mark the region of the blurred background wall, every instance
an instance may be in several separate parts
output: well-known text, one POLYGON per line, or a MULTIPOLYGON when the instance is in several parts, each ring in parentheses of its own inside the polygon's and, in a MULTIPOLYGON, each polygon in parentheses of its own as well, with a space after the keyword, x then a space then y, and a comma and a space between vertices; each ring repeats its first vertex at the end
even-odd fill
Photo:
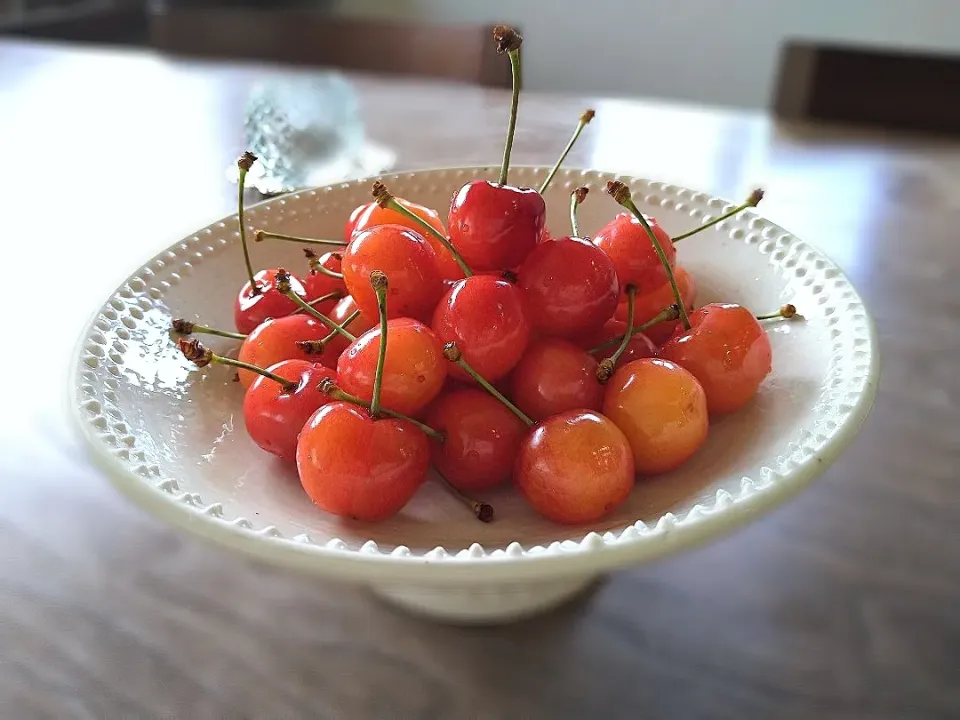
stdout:
POLYGON ((960 52, 960 0, 645 0, 338 0, 336 7, 340 14, 373 18, 416 19, 440 24, 510 22, 525 32, 524 74, 527 89, 607 95, 639 95, 754 108, 767 107, 774 89, 780 50, 789 38, 951 53, 960 52))

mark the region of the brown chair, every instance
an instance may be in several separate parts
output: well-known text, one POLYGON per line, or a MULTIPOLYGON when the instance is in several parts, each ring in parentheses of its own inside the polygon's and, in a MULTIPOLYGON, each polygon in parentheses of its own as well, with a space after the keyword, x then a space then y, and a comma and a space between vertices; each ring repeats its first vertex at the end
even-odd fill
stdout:
POLYGON ((322 12, 298 9, 265 9, 245 7, 187 7, 169 6, 152 11, 149 23, 151 45, 164 52, 184 55, 327 66, 379 73, 396 73, 465 82, 495 87, 509 87, 511 80, 509 62, 497 54, 492 38, 492 27, 441 27, 411 23, 386 22, 347 18, 322 12))
POLYGON ((809 120, 866 126, 882 129, 943 133, 954 135, 960 134, 960 55, 910 53, 884 49, 822 45, 803 42, 789 42, 782 51, 773 108, 778 117, 789 120, 809 120))

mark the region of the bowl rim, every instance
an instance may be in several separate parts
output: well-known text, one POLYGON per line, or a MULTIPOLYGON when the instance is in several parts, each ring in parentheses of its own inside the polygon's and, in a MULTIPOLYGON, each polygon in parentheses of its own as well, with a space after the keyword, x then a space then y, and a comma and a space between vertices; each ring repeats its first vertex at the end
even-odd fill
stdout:
MULTIPOLYGON (((319 544, 305 535, 283 537, 273 525, 257 529, 246 517, 226 519, 194 494, 180 492, 136 474, 129 463, 122 463, 84 408, 78 392, 85 350, 96 321, 112 298, 153 262, 180 248, 186 237, 161 250, 122 281, 93 313, 71 353, 65 405, 73 428, 93 463, 122 494, 159 519, 221 545, 271 563, 342 578, 387 584, 394 582, 451 582, 527 581, 571 575, 598 575, 617 567, 647 561, 691 547, 727 533, 794 496, 826 470, 856 437, 872 406, 879 381, 879 358, 875 324, 846 275, 828 255, 750 209, 730 220, 737 223, 761 221, 764 228, 771 228, 790 243, 797 243, 823 263, 819 271, 830 270, 835 291, 844 290, 844 301, 862 307, 862 321, 857 327, 859 352, 866 355, 863 375, 848 380, 862 381, 862 387, 847 394, 849 406, 837 427, 801 460, 782 472, 772 470, 758 480, 743 477, 739 494, 718 490, 711 504, 697 503, 681 517, 666 512, 652 527, 640 521, 615 531, 586 531, 582 538, 526 547, 517 542, 489 551, 476 543, 453 554, 441 547, 418 554, 403 546, 382 551, 372 539, 354 548, 338 538, 319 544)), ((735 203, 687 188, 639 177, 578 168, 562 169, 557 179, 623 180, 635 192, 644 189, 643 206, 653 197, 676 202, 698 198, 712 209, 731 209, 735 203)), ((250 212, 278 202, 371 183, 376 178, 389 183, 418 176, 453 174, 461 180, 465 172, 481 178, 497 169, 488 165, 461 165, 403 171, 310 188, 266 199, 248 207, 250 212)), ((512 168, 515 174, 544 175, 550 166, 518 165, 512 168)), ((197 233, 237 219, 235 213, 211 222, 197 233)))

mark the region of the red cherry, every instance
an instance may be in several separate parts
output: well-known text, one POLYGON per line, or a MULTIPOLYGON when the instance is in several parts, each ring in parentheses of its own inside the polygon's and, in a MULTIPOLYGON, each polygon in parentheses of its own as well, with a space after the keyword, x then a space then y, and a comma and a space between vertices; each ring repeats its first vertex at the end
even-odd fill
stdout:
MULTIPOLYGON (((599 330, 579 336, 575 342, 578 346, 588 350, 595 348, 622 337, 626 332, 627 328, 626 322, 611 318, 599 330)), ((638 359, 657 356, 658 346, 643 332, 635 331, 632 335, 625 350, 616 363, 616 368, 638 359)), ((599 358, 608 357, 617 349, 618 344, 610 344, 607 348, 592 355, 599 358)))
MULTIPOLYGON (((628 284, 636 286, 638 295, 642 295, 658 288, 666 282, 668 278, 661 262, 645 230, 636 217, 630 213, 621 212, 593 237, 593 242, 611 258, 616 269, 622 296, 628 284)), ((658 239, 671 266, 676 265, 676 250, 668 234, 653 218, 644 215, 658 239)))
POLYGON ((684 331, 679 327, 675 335, 662 346, 659 352, 660 357, 674 362, 692 373, 702 385, 706 395, 709 412, 713 414, 734 412, 742 407, 754 396, 763 380, 771 371, 772 351, 769 339, 759 322, 749 310, 737 304, 710 303, 689 314, 691 329, 684 331))
POLYGON ((603 411, 623 432, 632 447, 637 472, 643 476, 674 470, 688 460, 706 441, 709 422, 706 396, 702 387, 693 375, 675 363, 663 359, 645 358, 625 365, 615 372, 607 385, 603 403, 603 411))
POLYGON ((538 424, 522 441, 514 472, 514 479, 522 494, 539 513, 552 521, 568 524, 578 524, 594 522, 609 514, 629 496, 635 482, 633 454, 627 439, 612 421, 599 413, 586 410, 573 410, 552 417, 538 424))
POLYGON ((519 270, 519 287, 523 290, 533 326, 548 335, 569 337, 601 324, 611 317, 617 309, 619 285, 614 263, 599 247, 584 239, 573 237, 562 237, 538 245, 529 255, 519 270))
POLYGON ((476 271, 503 269, 520 265, 538 243, 544 227, 546 207, 542 197, 535 189, 501 185, 490 181, 478 180, 465 184, 453 198, 448 220, 450 241, 469 266, 476 271))
MULTIPOLYGON (((642 325, 653 318, 666 307, 672 305, 675 301, 672 289, 669 282, 665 282, 658 288, 642 295, 638 294, 635 299, 635 316, 637 325, 642 325)), ((693 275, 680 265, 675 268, 675 278, 686 308, 691 311, 695 305, 696 295, 696 283, 693 275)), ((646 334, 656 345, 661 345, 671 336, 678 324, 678 320, 674 320, 659 323, 647 329, 646 334)), ((620 302, 614 317, 618 320, 625 321, 627 316, 627 302, 620 302)))
POLYGON ((283 361, 267 368, 272 373, 291 382, 293 386, 282 386, 270 378, 258 375, 245 394, 243 406, 243 412, 246 429, 251 438, 259 447, 285 460, 295 462, 298 437, 306 422, 329 399, 317 388, 324 379, 334 377, 334 372, 330 369, 304 360, 292 359, 283 361))
POLYGON ((396 514, 405 506, 426 478, 429 467, 430 449, 426 435, 408 421, 391 418, 372 419, 367 409, 345 402, 330 402, 322 407, 309 419, 301 432, 296 454, 300 481, 308 496, 318 507, 332 514, 370 522, 382 521, 396 514))
MULTIPOLYGON (((384 407, 401 414, 415 416, 439 394, 447 377, 447 364, 444 360, 442 344, 428 327, 418 321, 408 318, 398 318, 388 321, 386 357, 384 365, 381 400, 384 407)), ((368 402, 372 400, 381 336, 381 328, 375 327, 362 335, 340 356, 337 365, 339 384, 341 389, 368 402)))
MULTIPOLYGON (((279 318, 290 314, 299 307, 293 300, 275 289, 277 269, 267 269, 257 272, 254 278, 258 291, 254 292, 253 288, 249 282, 244 285, 239 294, 234 309, 235 326, 240 333, 249 334, 259 325, 269 318, 279 318)), ((291 274, 291 288, 299 297, 306 298, 306 291, 301 280, 291 274)))
POLYGON ((391 318, 404 317, 427 319, 442 296, 444 289, 438 268, 435 250, 418 233, 397 225, 379 225, 357 233, 343 255, 342 267, 346 286, 362 313, 374 319, 378 313, 376 295, 370 284, 370 273, 375 270, 383 271, 390 279, 388 311, 391 318))
MULTIPOLYGON (((484 377, 492 383, 507 375, 525 351, 530 335, 530 328, 522 292, 510 282, 487 275, 476 275, 460 281, 442 298, 433 315, 432 328, 441 343, 456 342, 467 361, 484 377)), ((458 368, 451 368, 451 374, 458 379, 468 380, 468 376, 458 368)))
MULTIPOLYGON (((296 314, 266 321, 257 327, 241 345, 237 358, 242 362, 266 368, 285 360, 298 359, 312 363, 321 362, 329 366, 334 366, 323 355, 317 356, 308 354, 297 345, 297 341, 310 340, 320 340, 328 334, 328 328, 315 319, 305 314, 296 314)), ((240 382, 244 388, 250 388, 258 376, 256 372, 240 369, 238 373, 240 382)))
POLYGON ((572 409, 600 410, 605 390, 596 378, 597 360, 572 343, 558 339, 544 339, 529 346, 510 375, 510 388, 507 394, 522 411, 536 422, 572 409))
POLYGON ((486 491, 509 481, 520 443, 527 430, 527 426, 499 401, 480 389, 466 388, 443 394, 431 406, 426 417, 426 424, 445 435, 444 442, 431 440, 433 464, 454 487, 465 492, 486 491))
MULTIPOLYGON (((354 229, 354 234, 379 225, 396 225, 408 228, 424 238, 434 249, 441 278, 455 280, 463 278, 464 274, 452 255, 435 236, 426 231, 423 226, 406 215, 389 207, 381 207, 374 201, 366 206, 364 211, 358 216, 354 229)), ((446 236, 446 231, 438 213, 434 210, 425 206, 399 198, 394 198, 398 203, 442 235, 446 236)))
MULTIPOLYGON (((347 325, 343 325, 359 310, 352 296, 348 295, 337 302, 329 316, 331 320, 345 328, 358 337, 377 325, 377 314, 369 316, 361 312, 347 325)), ((324 364, 335 366, 338 359, 351 343, 348 339, 338 333, 334 332, 326 344, 323 352, 324 364)))
POLYGON ((310 261, 311 272, 302 280, 306 293, 306 299, 319 312, 328 316, 340 298, 332 297, 319 303, 314 302, 319 298, 339 292, 341 298, 347 294, 345 284, 342 277, 336 277, 327 273, 342 274, 342 254, 338 252, 328 252, 318 257, 310 250, 306 250, 307 257, 310 261))
POLYGON ((349 243, 354 233, 358 221, 361 216, 373 203, 368 203, 356 207, 351 213, 344 227, 344 240, 349 243))

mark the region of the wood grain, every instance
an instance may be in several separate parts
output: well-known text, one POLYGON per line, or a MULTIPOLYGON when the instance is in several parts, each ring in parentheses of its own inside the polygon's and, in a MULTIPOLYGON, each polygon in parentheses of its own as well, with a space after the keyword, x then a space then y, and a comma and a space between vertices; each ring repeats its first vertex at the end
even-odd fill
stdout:
MULTIPOLYGON (((0 420, 0 712, 2 718, 592 718, 955 718, 960 716, 960 505, 956 469, 960 457, 959 286, 960 145, 937 141, 773 125, 766 117, 634 101, 527 96, 522 103, 516 162, 552 161, 585 106, 599 112, 570 163, 661 178, 734 198, 759 182, 768 188, 765 213, 834 256, 862 291, 877 320, 884 374, 876 406, 857 442, 819 482, 791 504, 721 542, 664 562, 619 574, 582 601, 525 624, 479 631, 431 625, 395 612, 357 590, 264 567, 171 531, 127 504, 91 468, 71 437, 62 410, 65 362, 86 315, 126 271, 155 249, 231 210, 233 192, 223 172, 241 148, 240 107, 258 69, 251 66, 177 63, 133 52, 78 51, 49 46, 0 42, 0 133, 5 139, 0 195, 4 234, 2 291, 10 331, 1 357, 5 405, 0 420), (155 221, 141 238, 126 235, 127 223, 148 213, 155 221)), ((499 91, 356 77, 369 135, 397 149, 403 167, 499 161, 508 98, 499 91)))

